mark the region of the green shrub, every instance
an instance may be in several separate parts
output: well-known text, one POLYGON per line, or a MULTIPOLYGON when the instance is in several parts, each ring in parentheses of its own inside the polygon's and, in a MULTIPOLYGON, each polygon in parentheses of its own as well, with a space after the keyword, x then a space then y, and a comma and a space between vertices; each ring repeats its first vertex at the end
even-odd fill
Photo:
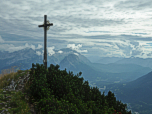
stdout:
POLYGON ((118 101, 116 101, 116 99, 111 91, 109 91, 107 96, 104 95, 104 91, 102 95, 101 93, 97 87, 90 88, 88 81, 83 82, 84 79, 79 77, 82 73, 83 72, 79 72, 79 76, 78 74, 74 76, 73 74, 74 73, 69 71, 69 75, 66 71, 66 69, 62 71, 59 69, 59 65, 54 66, 52 63, 48 69, 45 69, 44 65, 35 64, 37 65, 32 64, 32 67, 30 73, 30 78, 28 82, 29 88, 27 91, 30 99, 29 100, 30 103, 38 102, 37 106, 36 108, 38 113, 40 110, 45 114, 62 114, 60 113, 69 114, 114 114, 115 110, 122 113, 123 114, 131 114, 131 111, 126 111, 125 109, 127 105, 122 103, 118 101), (33 68, 36 66, 38 68, 33 68))

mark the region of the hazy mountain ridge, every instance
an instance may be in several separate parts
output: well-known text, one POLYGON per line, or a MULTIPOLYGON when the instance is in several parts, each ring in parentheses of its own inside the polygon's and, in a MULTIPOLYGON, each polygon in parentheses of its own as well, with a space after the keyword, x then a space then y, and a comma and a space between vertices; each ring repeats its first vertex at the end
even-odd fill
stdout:
MULTIPOLYGON (((91 77, 90 73, 94 73, 97 74, 93 77, 102 77, 103 80, 109 80, 109 82, 118 81, 125 81, 128 77, 128 81, 131 81, 146 74, 151 71, 151 69, 147 67, 148 68, 145 68, 141 66, 133 64, 125 64, 127 65, 121 64, 117 64, 117 65, 113 63, 108 64, 92 63, 84 56, 74 50, 73 50, 69 48, 64 48, 59 50, 62 51, 62 53, 57 53, 60 51, 58 50, 54 50, 55 54, 51 55, 53 56, 48 56, 47 61, 47 65, 49 68, 50 64, 54 64, 54 65, 58 64, 60 65, 60 69, 65 69, 67 66, 67 69, 76 73, 77 73, 82 70, 82 74, 85 78, 90 77, 91 77), (85 73, 86 71, 88 75, 84 75, 85 73), (74 62, 72 64, 72 61, 76 61, 74 62), (84 66, 84 68, 81 67, 84 66), (69 58, 69 62, 68 60, 69 58), (116 77, 117 75, 117 79, 116 77)), ((23 64, 26 62, 27 65, 23 66, 24 65, 21 65, 21 69, 26 70, 26 69, 30 69, 32 66, 31 62, 32 63, 39 63, 43 64, 43 60, 42 55, 38 55, 37 56, 36 51, 40 51, 40 49, 33 50, 30 48, 31 49, 26 49, 14 52, 11 54, 14 55, 11 59, 6 59, 2 60, 0 58, 0 61, 3 67, 0 67, 1 70, 12 65, 13 64, 17 63, 20 64, 22 63, 23 64), (22 55, 22 59, 20 59, 21 57, 22 55), (28 55, 23 55, 26 54, 28 55)), ((8 58, 7 56, 10 56, 7 52, 6 56, 6 58, 8 58)), ((107 61, 109 59, 108 57, 107 61)), ((115 58, 114 58, 115 60, 117 59, 115 58)))
POLYGON ((98 59, 93 63, 98 63, 105 64, 114 63, 125 58, 121 57, 102 57, 98 59))
POLYGON ((148 67, 152 69, 152 58, 145 58, 147 59, 140 58, 136 57, 138 58, 124 58, 113 63, 118 64, 130 64, 130 63, 139 65, 144 67, 148 67))
MULTIPOLYGON (((122 100, 120 101, 131 103, 132 108, 133 108, 137 111, 139 112, 143 110, 150 110, 152 105, 152 95, 151 97, 152 91, 152 72, 149 73, 133 81, 123 84, 111 84, 107 86, 106 87, 106 94, 109 90, 113 92, 114 92, 117 97, 117 99, 122 100), (140 106, 140 110, 139 108, 140 106)), ((142 114, 144 114, 143 112, 142 114)))
POLYGON ((116 65, 115 63, 111 63, 104 65, 106 64, 97 63, 94 63, 90 64, 87 65, 93 66, 91 67, 97 70, 101 70, 103 72, 120 73, 128 71, 126 72, 129 72, 138 71, 143 69, 147 69, 151 70, 151 68, 147 67, 143 67, 139 65, 135 64, 118 64, 116 65))
MULTIPOLYGON (((82 72, 82 75, 80 76, 84 77, 84 79, 90 80, 88 81, 94 80, 99 76, 100 76, 102 75, 98 73, 100 72, 97 72, 94 70, 89 66, 84 63, 82 63, 78 56, 73 54, 70 54, 64 58, 60 63, 59 65, 61 70, 64 70, 66 68, 67 71, 73 71, 74 74, 76 74, 80 72, 82 72)), ((105 75, 105 73, 101 73, 103 74, 105 75)), ((103 77, 105 78, 107 77, 103 77)))
POLYGON ((73 68, 76 69, 76 64, 77 66, 80 62, 79 57, 78 56, 73 54, 70 54, 64 58, 59 64, 60 65, 64 67, 65 66, 69 68, 73 68))

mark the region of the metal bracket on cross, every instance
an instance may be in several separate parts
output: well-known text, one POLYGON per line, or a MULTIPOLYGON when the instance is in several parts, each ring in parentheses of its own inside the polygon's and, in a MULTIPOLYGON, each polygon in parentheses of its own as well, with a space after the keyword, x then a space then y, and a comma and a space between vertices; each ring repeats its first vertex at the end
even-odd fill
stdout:
MULTIPOLYGON (((49 20, 48 19, 46 24, 52 24, 48 22, 50 21, 49 20)), ((49 27, 48 25, 47 30, 49 30, 50 26, 49 27)), ((44 26, 44 23, 43 24, 44 26)), ((44 30, 44 27, 43 28, 44 30)))

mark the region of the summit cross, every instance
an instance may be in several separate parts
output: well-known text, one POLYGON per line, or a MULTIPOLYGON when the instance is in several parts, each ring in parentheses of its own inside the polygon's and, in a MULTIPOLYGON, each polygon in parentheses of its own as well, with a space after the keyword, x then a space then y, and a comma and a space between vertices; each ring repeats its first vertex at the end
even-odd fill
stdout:
POLYGON ((47 15, 44 15, 44 24, 42 25, 38 25, 38 27, 44 27, 44 58, 43 62, 46 70, 47 68, 47 30, 49 30, 49 27, 54 25, 52 24, 54 23, 50 23, 48 22, 50 21, 47 21, 47 15), (47 24, 47 22, 49 23, 50 24, 47 24), (48 26, 48 29, 47 27, 48 26))

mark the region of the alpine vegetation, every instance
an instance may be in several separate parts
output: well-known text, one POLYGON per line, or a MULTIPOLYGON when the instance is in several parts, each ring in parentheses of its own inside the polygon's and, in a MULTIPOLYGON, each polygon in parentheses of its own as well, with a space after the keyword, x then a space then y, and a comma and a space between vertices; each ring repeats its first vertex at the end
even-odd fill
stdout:
MULTIPOLYGON (((52 63, 48 69, 47 70, 43 64, 39 65, 38 62, 35 66, 32 62, 32 68, 29 70, 24 71, 25 72, 29 72, 28 78, 22 82, 25 85, 20 89, 17 87, 20 85, 19 82, 15 81, 17 84, 15 88, 19 90, 13 94, 10 93, 12 92, 7 92, 7 96, 11 96, 14 100, 11 101, 6 104, 13 108, 7 108, 9 113, 24 114, 30 114, 35 112, 37 114, 131 114, 131 111, 127 111, 127 104, 120 103, 122 102, 120 101, 116 101, 116 99, 114 95, 115 94, 110 91, 108 92, 107 96, 106 96, 99 91, 99 88, 95 87, 90 87, 88 81, 83 82, 83 77, 79 78, 79 77, 82 73, 83 72, 79 72, 79 74, 75 75, 71 72, 67 73, 66 69, 66 67, 64 71, 59 69, 59 65, 54 66, 52 63), (33 112, 31 111, 34 110, 33 112)), ((4 84, 1 83, 3 82, 7 87, 10 83, 10 81, 7 81, 10 76, 11 78, 10 74, 8 77, 6 76, 0 79, 0 85, 1 89, 0 94, 0 113, 5 109, 4 106, 8 98, 4 98, 4 94, 2 89, 4 88, 4 84)), ((18 75, 22 72, 20 69, 16 74, 14 78, 15 80, 19 80, 20 76, 18 75)), ((23 76, 22 74, 22 78, 23 80, 23 76)))

